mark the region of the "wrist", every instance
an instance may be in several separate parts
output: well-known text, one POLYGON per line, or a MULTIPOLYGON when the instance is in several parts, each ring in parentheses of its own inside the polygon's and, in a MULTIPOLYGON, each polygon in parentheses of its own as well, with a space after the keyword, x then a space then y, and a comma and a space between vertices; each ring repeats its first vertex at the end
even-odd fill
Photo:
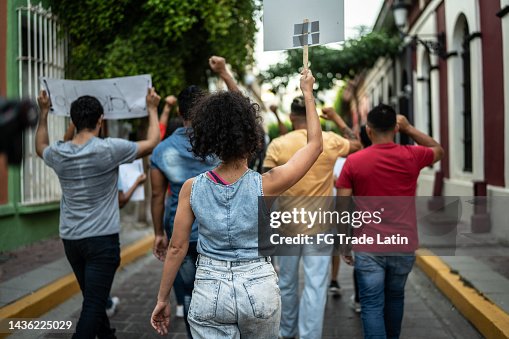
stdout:
POLYGON ((343 128, 347 127, 345 123, 343 121, 339 116, 340 115, 336 114, 334 115, 332 120, 342 129, 345 129, 343 128))
POLYGON ((312 90, 303 90, 303 96, 306 101, 308 100, 312 100, 314 103, 314 96, 312 90))
POLYGON ((411 125, 409 125, 409 126, 399 131, 405 134, 412 134, 412 133, 415 128, 411 125))
POLYGON ((218 76, 224 80, 225 79, 230 78, 230 74, 229 73, 226 69, 218 72, 218 76))

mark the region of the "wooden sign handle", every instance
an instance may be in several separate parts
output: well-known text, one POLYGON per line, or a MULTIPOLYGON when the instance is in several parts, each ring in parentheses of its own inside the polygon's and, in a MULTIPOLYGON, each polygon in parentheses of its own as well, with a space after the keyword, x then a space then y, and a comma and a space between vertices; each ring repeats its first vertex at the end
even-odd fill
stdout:
MULTIPOLYGON (((305 42, 303 48, 303 67, 304 69, 308 69, 308 38, 309 32, 306 32, 305 38, 304 36, 305 42)), ((309 20, 308 19, 304 19, 304 24, 308 24, 309 22, 309 20)))

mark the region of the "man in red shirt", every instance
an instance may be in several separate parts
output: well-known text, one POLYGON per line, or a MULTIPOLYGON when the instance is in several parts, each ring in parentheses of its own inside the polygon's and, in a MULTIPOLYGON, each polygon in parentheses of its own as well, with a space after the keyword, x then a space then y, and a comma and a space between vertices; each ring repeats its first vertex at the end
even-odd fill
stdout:
POLYGON ((413 127, 404 116, 396 114, 392 107, 385 105, 378 105, 368 115, 367 134, 372 142, 371 146, 348 157, 336 185, 338 189, 337 195, 345 197, 354 196, 357 211, 369 211, 371 215, 379 211, 374 223, 363 218, 362 225, 352 225, 354 239, 373 239, 373 244, 353 244, 355 260, 350 256, 343 257, 348 264, 354 264, 358 283, 361 307, 361 315, 365 338, 398 338, 400 334, 404 303, 404 288, 415 259, 414 252, 418 246, 415 207, 415 197, 418 177, 421 169, 439 161, 443 156, 444 150, 435 140, 413 127), (393 142, 395 136, 398 131, 411 137, 420 146, 402 146, 393 142))

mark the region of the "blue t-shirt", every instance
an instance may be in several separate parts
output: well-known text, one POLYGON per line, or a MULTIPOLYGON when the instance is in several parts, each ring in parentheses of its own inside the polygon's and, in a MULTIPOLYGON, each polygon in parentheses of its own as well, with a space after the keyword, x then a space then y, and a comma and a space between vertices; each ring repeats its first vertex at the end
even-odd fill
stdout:
POLYGON ((59 141, 46 148, 43 153, 43 158, 46 164, 54 170, 59 179, 62 191, 62 196, 60 204, 60 238, 73 240, 119 233, 120 225, 117 184, 118 180, 118 168, 120 164, 132 162, 137 157, 138 147, 136 143, 122 139, 112 138, 101 139, 93 137, 84 144, 78 145, 69 142, 59 141))
MULTIPOLYGON (((165 204, 164 223, 164 228, 169 239, 173 230, 173 225, 177 207, 179 193, 184 182, 189 179, 214 168, 219 164, 219 159, 210 157, 204 161, 194 155, 191 150, 191 146, 188 134, 188 128, 184 127, 180 127, 169 137, 161 142, 154 150, 151 157, 151 167, 160 170, 165 176, 169 182, 171 193, 168 197, 165 204)), ((190 241, 198 241, 198 234, 197 223, 195 222, 192 227, 192 231, 190 241)))

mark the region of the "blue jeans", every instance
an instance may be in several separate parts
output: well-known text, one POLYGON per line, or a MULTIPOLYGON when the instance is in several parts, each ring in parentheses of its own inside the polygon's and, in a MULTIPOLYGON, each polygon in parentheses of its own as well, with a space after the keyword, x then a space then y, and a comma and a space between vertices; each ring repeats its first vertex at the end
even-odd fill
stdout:
MULTIPOLYGON (((282 256, 278 257, 278 262, 280 267, 279 276, 279 286, 281 290, 282 310, 280 335, 284 337, 296 337, 298 333, 300 339, 322 338, 323 323, 328 286, 331 255, 325 256, 318 256, 307 252, 314 250, 312 246, 304 245, 300 247, 301 255, 295 256, 282 256), (299 263, 302 256, 304 275, 304 287, 299 304, 299 263)), ((332 246, 330 246, 330 254, 332 254, 332 246)))
POLYGON ((220 338, 271 339, 278 339, 281 306, 280 293, 277 283, 277 276, 269 259, 257 259, 250 261, 236 261, 236 262, 216 260, 207 257, 199 256, 195 283, 188 318, 193 338, 198 339, 220 338))
POLYGON ((113 235, 93 237, 76 240, 63 240, 66 257, 71 265, 83 295, 83 301, 81 313, 76 328, 76 332, 72 338, 88 338, 92 339, 96 337, 101 338, 115 338, 115 330, 110 328, 109 320, 106 314, 106 307, 111 287, 116 270, 120 263, 120 254, 119 237, 117 233, 113 235))
POLYGON ((415 255, 401 255, 387 256, 373 255, 365 253, 355 253, 355 273, 357 277, 361 307, 361 315, 364 332, 364 337, 368 339, 395 338, 399 338, 404 309, 404 289, 408 275, 412 269, 415 259, 415 255))

